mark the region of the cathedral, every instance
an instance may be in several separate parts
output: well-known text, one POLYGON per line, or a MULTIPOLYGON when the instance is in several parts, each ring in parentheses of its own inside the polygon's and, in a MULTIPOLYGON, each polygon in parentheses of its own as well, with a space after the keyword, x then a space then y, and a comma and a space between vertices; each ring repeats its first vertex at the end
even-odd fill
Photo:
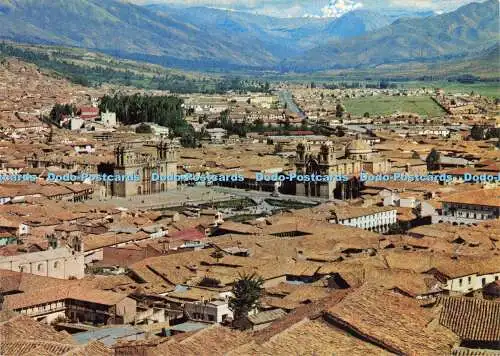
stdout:
POLYGON ((177 176, 178 149, 173 143, 165 141, 157 141, 159 142, 135 143, 130 143, 120 144, 115 150, 115 163, 113 169, 113 175, 132 176, 138 176, 139 180, 127 180, 119 182, 113 182, 111 187, 113 196, 126 197, 154 194, 176 189, 178 183, 174 180, 164 181, 154 181, 152 178, 153 174, 164 176, 177 176))
POLYGON ((346 181, 337 181, 333 180, 326 182, 297 182, 295 188, 296 195, 302 196, 345 200, 359 198, 362 186, 362 182, 359 181, 359 176, 362 171, 366 171, 375 174, 391 171, 391 163, 375 154, 369 144, 359 138, 351 142, 342 150, 336 151, 331 142, 321 145, 319 152, 313 150, 310 144, 306 143, 301 143, 297 146, 295 164, 297 175, 344 176, 348 178, 346 181))

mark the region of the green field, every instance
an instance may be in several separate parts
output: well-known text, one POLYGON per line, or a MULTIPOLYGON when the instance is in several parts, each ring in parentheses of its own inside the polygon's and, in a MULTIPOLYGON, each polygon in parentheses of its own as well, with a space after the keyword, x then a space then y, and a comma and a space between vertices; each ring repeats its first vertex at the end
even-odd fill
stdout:
POLYGON ((445 112, 429 97, 423 96, 419 97, 393 96, 379 96, 375 97, 371 97, 348 99, 343 101, 346 111, 356 116, 363 116, 367 111, 372 116, 392 114, 396 112, 413 113, 428 117, 433 117, 442 115, 445 112))
POLYGON ((411 81, 402 84, 403 87, 408 88, 417 88, 421 87, 432 88, 442 88, 448 93, 457 94, 455 93, 468 94, 474 91, 474 93, 493 98, 500 98, 500 82, 479 82, 471 84, 443 81, 428 82, 422 81, 411 81))

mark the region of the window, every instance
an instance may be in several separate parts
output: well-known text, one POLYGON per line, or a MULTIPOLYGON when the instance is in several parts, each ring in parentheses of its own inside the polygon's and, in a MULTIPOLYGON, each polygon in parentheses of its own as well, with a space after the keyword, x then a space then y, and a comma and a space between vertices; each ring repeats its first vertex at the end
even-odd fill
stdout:
POLYGON ((462 278, 460 278, 459 281, 459 286, 462 287, 462 278))
POLYGON ((499 276, 495 276, 495 280, 496 282, 499 278, 499 276))
POLYGON ((482 286, 485 286, 486 284, 486 278, 482 278, 482 286))
POLYGON ((54 266, 53 264, 54 268, 54 269, 58 269, 59 267, 59 262, 58 261, 54 262, 54 266))
POLYGON ((471 284, 472 279, 469 275, 468 280, 468 284, 471 284))
POLYGON ((43 266, 40 262, 40 264, 38 264, 37 269, 38 272, 41 272, 43 270, 43 266))

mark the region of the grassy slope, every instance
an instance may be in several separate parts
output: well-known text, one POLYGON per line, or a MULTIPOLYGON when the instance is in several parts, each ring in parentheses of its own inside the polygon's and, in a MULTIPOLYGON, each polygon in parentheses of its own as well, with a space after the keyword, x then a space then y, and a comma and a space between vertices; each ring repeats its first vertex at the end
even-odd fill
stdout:
POLYGON ((17 0, 13 6, 3 5, 4 11, 0 6, 0 38, 28 43, 53 44, 84 47, 114 53, 119 53, 128 58, 134 58, 137 54, 160 58, 164 63, 180 61, 194 62, 201 61, 216 61, 245 65, 256 65, 278 61, 255 42, 231 41, 172 18, 167 15, 159 15, 145 8, 137 6, 125 1, 111 0, 17 0))
POLYGON ((23 45, 12 43, 7 43, 7 52, 3 52, 0 42, 0 58, 4 56, 16 56, 22 60, 36 64, 47 73, 66 78, 76 83, 87 85, 97 85, 104 83, 132 86, 150 89, 157 89, 160 82, 168 86, 160 89, 185 92, 181 89, 189 85, 190 88, 197 88, 201 91, 214 89, 217 81, 221 80, 216 76, 209 76, 198 73, 169 69, 160 66, 147 63, 120 59, 79 48, 71 48, 56 46, 45 46, 23 45))

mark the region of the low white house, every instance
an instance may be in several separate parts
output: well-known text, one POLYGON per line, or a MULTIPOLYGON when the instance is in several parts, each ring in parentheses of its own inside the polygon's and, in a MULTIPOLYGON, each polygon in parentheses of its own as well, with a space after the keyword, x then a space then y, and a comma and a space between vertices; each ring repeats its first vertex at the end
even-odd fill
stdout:
POLYGON ((488 284, 500 279, 500 267, 497 273, 478 274, 476 273, 470 275, 447 279, 445 289, 455 292, 467 293, 468 292, 481 289, 488 284))
POLYGON ((233 317, 233 312, 229 308, 228 301, 217 300, 212 301, 203 301, 189 302, 184 304, 184 311, 188 314, 191 319, 195 320, 211 322, 216 323, 220 323, 224 322, 228 319, 233 317))
POLYGON ((472 264, 466 263, 459 264, 456 262, 452 262, 433 268, 425 273, 431 274, 442 283, 442 289, 450 291, 453 294, 463 294, 479 290, 491 283, 500 279, 500 266, 498 258, 493 258, 484 262, 472 264))
POLYGON ((401 197, 399 194, 393 193, 390 195, 385 197, 383 203, 384 206, 392 206, 408 208, 417 208, 419 205, 419 200, 413 197, 401 197))

